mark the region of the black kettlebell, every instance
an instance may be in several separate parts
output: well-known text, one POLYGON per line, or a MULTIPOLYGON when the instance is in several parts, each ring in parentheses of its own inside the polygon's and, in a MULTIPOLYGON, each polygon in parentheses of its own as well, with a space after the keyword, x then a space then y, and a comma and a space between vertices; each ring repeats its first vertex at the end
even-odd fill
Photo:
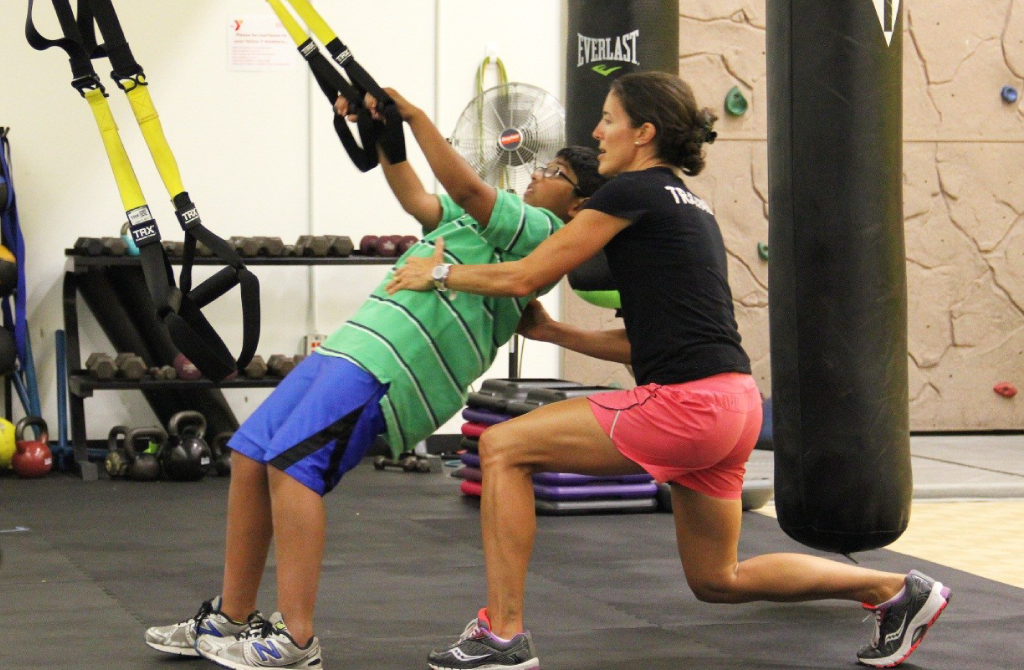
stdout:
POLYGON ((104 466, 107 473, 112 479, 126 476, 129 464, 125 442, 128 434, 128 430, 126 426, 115 426, 110 431, 108 435, 108 452, 105 457, 104 466))
POLYGON ((181 411, 171 417, 168 423, 169 437, 160 453, 160 462, 165 476, 175 481, 197 481, 205 477, 212 464, 212 452, 203 438, 207 427, 205 418, 197 411, 181 411))
POLYGON ((220 432, 213 440, 210 446, 214 462, 214 467, 215 471, 218 476, 230 476, 231 470, 231 450, 227 445, 234 432, 220 432))
POLYGON ((129 430, 124 445, 128 463, 125 476, 130 479, 137 481, 153 481, 160 478, 160 464, 156 454, 150 450, 150 444, 163 445, 167 438, 166 432, 156 426, 147 428, 138 428, 129 430), (138 450, 136 446, 141 440, 145 440, 143 449, 138 450))

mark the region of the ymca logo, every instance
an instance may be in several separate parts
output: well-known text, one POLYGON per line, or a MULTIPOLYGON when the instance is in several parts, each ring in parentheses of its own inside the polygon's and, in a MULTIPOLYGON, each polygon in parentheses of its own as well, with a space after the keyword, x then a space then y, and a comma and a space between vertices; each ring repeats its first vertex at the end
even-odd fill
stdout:
MULTIPOLYGON (((578 60, 577 67, 582 67, 591 63, 598 63, 608 61, 626 62, 639 66, 637 48, 640 30, 638 29, 625 34, 613 37, 590 37, 577 33, 578 41, 577 52, 578 60)), ((591 68, 605 77, 615 70, 603 65, 591 68)))
POLYGON ((900 0, 872 0, 878 15, 888 45, 891 45, 892 38, 895 30, 895 26, 900 7, 900 0))

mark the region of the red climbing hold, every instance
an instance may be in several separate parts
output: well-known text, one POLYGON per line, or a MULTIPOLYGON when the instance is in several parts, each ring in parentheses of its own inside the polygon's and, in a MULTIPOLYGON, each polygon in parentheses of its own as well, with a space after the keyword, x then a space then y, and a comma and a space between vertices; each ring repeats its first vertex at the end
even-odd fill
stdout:
POLYGON ((1013 398, 1017 393, 1017 389, 1015 385, 1009 382, 999 382, 992 389, 998 394, 1007 398, 1013 398))

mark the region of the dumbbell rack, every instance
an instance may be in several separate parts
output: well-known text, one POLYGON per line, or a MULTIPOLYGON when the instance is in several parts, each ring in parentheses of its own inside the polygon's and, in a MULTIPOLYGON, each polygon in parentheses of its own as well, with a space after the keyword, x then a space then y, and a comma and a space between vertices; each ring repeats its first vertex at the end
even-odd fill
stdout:
MULTIPOLYGON (((241 377, 219 383, 206 379, 192 380, 122 379, 100 380, 93 378, 83 367, 80 350, 77 297, 79 276, 93 268, 116 266, 140 265, 139 258, 130 256, 85 256, 66 250, 68 260, 63 283, 63 305, 68 381, 69 417, 74 458, 78 472, 83 480, 97 480, 99 467, 88 460, 84 399, 99 391, 140 390, 139 391, 250 388, 274 388, 282 379, 275 377, 251 379, 241 377)), ((288 266, 347 266, 392 265, 396 259, 354 255, 347 257, 253 257, 244 259, 247 266, 277 267, 288 266)), ((224 263, 215 257, 195 257, 195 266, 218 266, 224 263)), ((171 264, 180 265, 181 257, 169 257, 171 264)))

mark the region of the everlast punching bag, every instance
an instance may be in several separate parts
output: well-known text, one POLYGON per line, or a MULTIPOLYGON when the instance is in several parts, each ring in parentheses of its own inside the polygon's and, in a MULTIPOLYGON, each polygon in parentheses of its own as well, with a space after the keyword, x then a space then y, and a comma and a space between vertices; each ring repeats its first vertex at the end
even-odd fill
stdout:
MULTIPOLYGON (((566 75, 566 144, 596 147, 592 132, 600 119, 604 102, 612 81, 622 75, 636 71, 661 71, 675 74, 679 73, 679 0, 568 0, 568 17, 566 75)), ((602 252, 569 274, 569 282, 581 297, 601 307, 618 307, 617 291, 602 252)))
POLYGON ((882 547, 896 540, 908 526, 912 487, 909 444, 906 275, 902 206, 902 16, 899 0, 773 0, 767 3, 768 129, 771 263, 769 273, 769 296, 775 460, 775 499, 780 527, 795 540, 821 550, 846 553, 882 547))

